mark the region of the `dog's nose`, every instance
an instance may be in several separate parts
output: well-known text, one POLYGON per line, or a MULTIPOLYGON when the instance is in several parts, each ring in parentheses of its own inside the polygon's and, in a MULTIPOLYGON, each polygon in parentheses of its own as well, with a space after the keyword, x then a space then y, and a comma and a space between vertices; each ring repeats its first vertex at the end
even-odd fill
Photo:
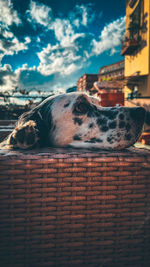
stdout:
POLYGON ((131 108, 130 112, 131 118, 135 120, 135 121, 139 121, 144 120, 146 112, 144 108, 142 107, 138 107, 136 108, 131 108))

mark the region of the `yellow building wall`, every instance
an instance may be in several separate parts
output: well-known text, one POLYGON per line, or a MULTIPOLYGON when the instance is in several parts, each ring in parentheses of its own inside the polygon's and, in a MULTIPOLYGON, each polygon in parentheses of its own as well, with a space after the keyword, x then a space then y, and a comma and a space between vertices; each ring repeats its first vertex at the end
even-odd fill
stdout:
MULTIPOLYGON (((149 19, 150 13, 150 0, 144 0, 144 14, 148 14, 147 15, 145 19, 147 22, 147 32, 145 33, 140 33, 142 40, 145 40, 147 45, 137 53, 134 55, 129 56, 125 56, 125 77, 131 76, 132 75, 136 72, 140 72, 140 75, 147 75, 149 74, 150 62, 150 50, 149 52, 150 42, 149 38, 150 34, 150 17, 149 19)), ((130 8, 128 4, 126 7, 126 29, 128 28, 129 22, 129 16, 133 11, 136 7, 139 1, 138 1, 134 8, 130 8)), ((128 36, 127 30, 126 32, 126 36, 128 36)))

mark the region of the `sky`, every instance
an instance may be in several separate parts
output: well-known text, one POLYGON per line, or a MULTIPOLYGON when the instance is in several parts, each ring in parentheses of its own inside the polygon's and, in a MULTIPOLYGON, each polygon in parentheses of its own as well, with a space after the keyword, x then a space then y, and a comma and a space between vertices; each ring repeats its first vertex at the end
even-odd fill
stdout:
POLYGON ((98 73, 100 67, 123 59, 120 54, 120 43, 124 35, 125 27, 125 0, 92 0, 37 0, 0 0, 0 91, 12 93, 15 90, 25 89, 29 91, 33 91, 62 92, 71 87, 76 85, 78 79, 85 73, 98 73))

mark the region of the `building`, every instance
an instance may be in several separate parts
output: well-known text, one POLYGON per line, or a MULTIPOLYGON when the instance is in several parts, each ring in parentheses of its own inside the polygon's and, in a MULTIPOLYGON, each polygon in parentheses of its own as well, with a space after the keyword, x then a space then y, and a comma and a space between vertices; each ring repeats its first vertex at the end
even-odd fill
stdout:
POLYGON ((101 67, 98 74, 85 74, 82 76, 81 76, 77 82, 77 91, 86 91, 91 92, 91 88, 93 93, 93 90, 94 82, 99 81, 99 82, 103 81, 122 80, 124 79, 124 60, 118 62, 105 66, 101 67))
POLYGON ((123 80, 124 78, 124 60, 118 62, 105 66, 101 67, 99 71, 98 81, 102 81, 117 80, 123 80))
POLYGON ((93 86, 94 82, 98 81, 98 74, 83 74, 85 75, 81 76, 77 82, 77 91, 86 91, 90 92, 90 90, 93 86))
POLYGON ((135 92, 144 97, 146 96, 150 96, 150 16, 150 0, 126 0, 126 28, 125 35, 123 43, 122 41, 121 55, 125 56, 125 75, 126 85, 124 89, 125 93, 129 92, 135 92))

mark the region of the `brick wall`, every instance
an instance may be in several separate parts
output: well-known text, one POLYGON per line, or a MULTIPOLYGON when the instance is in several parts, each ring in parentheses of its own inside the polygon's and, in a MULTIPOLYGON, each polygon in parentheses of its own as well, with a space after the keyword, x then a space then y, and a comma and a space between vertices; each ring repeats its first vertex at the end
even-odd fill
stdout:
POLYGON ((126 266, 146 267, 150 266, 150 152, 131 148, 122 152, 101 152, 66 149, 68 150, 58 149, 25 152, 5 151, 0 151, 0 226, 1 234, 0 243, 0 266, 26 267, 63 266, 98 266, 102 267, 119 266, 119 267, 126 266))

